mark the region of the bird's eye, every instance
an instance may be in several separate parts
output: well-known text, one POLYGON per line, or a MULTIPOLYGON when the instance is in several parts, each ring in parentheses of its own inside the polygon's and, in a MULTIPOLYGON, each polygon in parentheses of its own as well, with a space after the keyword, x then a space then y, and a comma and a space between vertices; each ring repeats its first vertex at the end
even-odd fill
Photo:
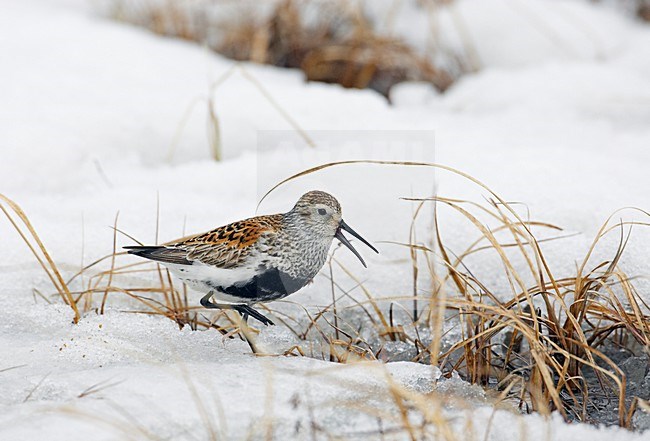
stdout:
POLYGON ((320 215, 324 215, 326 214, 326 210, 322 208, 320 208, 319 207, 318 212, 320 215))

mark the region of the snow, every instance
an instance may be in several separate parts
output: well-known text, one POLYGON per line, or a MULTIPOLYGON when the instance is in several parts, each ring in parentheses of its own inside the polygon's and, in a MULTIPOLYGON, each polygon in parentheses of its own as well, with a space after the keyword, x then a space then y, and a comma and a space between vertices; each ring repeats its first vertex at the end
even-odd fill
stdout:
MULTIPOLYGON (((294 172, 328 161, 354 158, 433 161, 452 166, 477 177, 509 201, 525 202, 533 217, 581 234, 543 246, 557 276, 571 273, 605 218, 621 207, 650 208, 646 165, 650 159, 650 29, 607 8, 580 1, 457 1, 457 6, 480 56, 482 70, 463 78, 443 95, 421 84, 402 84, 393 91, 391 106, 378 94, 303 81, 301 73, 246 63, 211 93, 212 86, 234 64, 191 43, 161 37, 98 17, 85 1, 4 1, 0 18, 0 191, 21 205, 66 276, 112 251, 112 222, 119 211, 118 227, 144 242, 154 243, 158 200, 160 209, 159 241, 168 240, 253 215, 260 197, 274 184, 294 172), (211 97, 219 120, 225 161, 212 162, 206 134, 207 99, 211 97), (312 138, 317 148, 309 147, 245 74, 252 76, 312 138)), ((0 220, 0 344, 0 438, 5 439, 168 439, 209 439, 211 427, 220 439, 264 438, 270 429, 277 439, 311 438, 315 420, 323 429, 316 438, 378 431, 376 413, 396 413, 388 388, 387 375, 408 390, 443 404, 459 439, 644 439, 644 435, 618 429, 564 424, 558 417, 518 416, 511 410, 495 410, 491 400, 459 379, 443 380, 436 368, 407 362, 335 364, 306 357, 254 357, 243 341, 225 338, 214 330, 194 332, 165 318, 129 313, 134 305, 122 297, 110 300, 105 315, 87 314, 74 326, 70 310, 53 296, 51 305, 32 293, 32 287, 51 294, 52 287, 8 222, 0 220)), ((407 242, 413 206, 398 197, 439 195, 481 202, 486 191, 443 171, 365 165, 327 170, 283 186, 260 205, 259 213, 287 210, 302 192, 315 188, 331 191, 342 203, 345 221, 380 248, 379 257, 359 247, 370 268, 366 270, 344 249, 334 253, 378 298, 410 293, 411 274, 406 250, 385 241, 407 242)), ((622 263, 630 275, 650 275, 649 232, 636 227, 622 263)), ((330 303, 330 282, 323 276, 301 292, 271 307, 300 315, 298 302, 312 308, 330 303)), ((441 226, 447 245, 458 252, 476 237, 476 230, 441 208, 441 226)), ((262 330, 258 342, 270 354, 280 354, 299 342, 282 325, 262 330)), ((498 260, 478 256, 471 271, 494 287, 507 286, 498 260)), ((406 5, 395 29, 424 45, 413 14, 406 5)), ((616 237, 600 246, 594 261, 613 256, 616 237)), ((357 284, 336 268, 336 278, 349 290, 357 284)), ((614 217, 647 221, 647 216, 627 210, 614 217)), ((650 284, 639 279, 639 292, 649 299, 650 284)), ((440 18, 443 24, 451 19, 445 11, 440 18)), ((120 246, 131 242, 120 236, 120 246)))

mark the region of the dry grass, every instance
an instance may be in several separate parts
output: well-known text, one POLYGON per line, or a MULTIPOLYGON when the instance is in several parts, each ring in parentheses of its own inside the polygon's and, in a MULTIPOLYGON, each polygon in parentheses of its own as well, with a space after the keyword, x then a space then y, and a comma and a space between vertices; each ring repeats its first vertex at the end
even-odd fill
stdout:
POLYGON ((5 196, 0 193, 0 208, 23 241, 27 246, 46 274, 54 287, 55 290, 65 303, 70 306, 74 314, 73 323, 78 323, 80 316, 76 301, 74 299, 56 264, 48 252, 29 220, 27 216, 17 204, 5 196))
MULTIPOLYGON (((411 242, 395 245, 409 247, 414 278, 412 290, 379 300, 333 256, 327 265, 332 293, 332 304, 315 313, 297 304, 298 314, 275 311, 275 322, 289 328, 301 343, 285 351, 285 355, 309 356, 341 363, 363 360, 387 359, 387 343, 397 341, 413 361, 438 365, 447 376, 456 371, 469 382, 496 391, 498 401, 507 401, 510 406, 547 415, 556 410, 568 420, 591 422, 590 413, 596 397, 612 397, 618 410, 618 425, 629 428, 634 410, 646 403, 627 395, 625 373, 606 354, 609 347, 618 346, 634 350, 650 348, 650 308, 636 290, 632 280, 618 265, 627 244, 630 226, 649 227, 648 223, 605 222, 573 275, 556 278, 533 230, 559 231, 559 227, 522 218, 514 208, 477 179, 449 167, 430 163, 371 161, 347 161, 327 164, 296 174, 277 185, 329 167, 359 164, 437 168, 467 179, 489 194, 488 202, 481 204, 441 197, 410 199, 417 203, 414 218, 426 211, 421 208, 430 203, 454 211, 477 230, 477 239, 463 252, 454 252, 445 245, 443 232, 439 229, 437 216, 433 219, 435 244, 423 245, 411 234, 411 242), (491 252, 499 259, 510 288, 507 292, 493 290, 470 272, 468 261, 475 253, 491 252), (618 234, 619 244, 609 260, 594 262, 594 251, 603 238, 618 234), (334 273, 342 273, 357 283, 354 289, 363 295, 358 301, 335 280, 334 273), (418 283, 418 272, 427 271, 431 283, 425 287, 418 283), (452 344, 445 344, 444 337, 452 328, 460 337, 452 344), (351 300, 347 307, 339 304, 343 298, 351 300), (487 228, 486 219, 498 226, 487 228)), ((135 306, 130 312, 159 315, 196 330, 214 328, 227 337, 246 339, 256 353, 256 330, 244 326, 238 316, 224 310, 207 319, 189 300, 185 287, 177 285, 166 270, 146 262, 133 263, 116 250, 118 227, 115 220, 114 252, 88 265, 65 282, 25 215, 16 204, 2 196, 2 210, 50 277, 55 291, 71 308, 76 319, 92 310, 101 314, 116 296, 127 296, 135 306), (84 274, 83 289, 70 289, 84 274)), ((441 415, 430 412, 431 400, 389 383, 396 406, 425 416, 425 421, 435 425, 441 415)), ((399 425, 410 434, 409 418, 403 417, 399 425)))
MULTIPOLYGON (((199 42, 212 50, 235 60, 249 61, 277 66, 302 69, 308 80, 340 84, 349 88, 371 88, 387 96, 393 84, 405 81, 427 81, 441 91, 447 89, 458 75, 475 63, 463 62, 455 55, 443 54, 455 71, 435 65, 431 60, 440 58, 440 46, 434 45, 428 56, 423 56, 399 38, 389 36, 389 32, 380 33, 364 14, 360 4, 342 1, 287 0, 266 4, 273 9, 267 14, 255 9, 257 5, 250 4, 246 7, 225 2, 204 1, 182 2, 146 0, 113 0, 109 13, 112 18, 142 26, 158 34, 199 42)), ((428 2, 420 6, 423 14, 432 14, 428 9, 446 7, 444 3, 428 2)), ((387 17, 382 26, 384 31, 389 30, 391 17, 387 17)))
MULTIPOLYGON (((217 0, 106 0, 105 12, 110 18, 143 27, 157 34, 198 42, 213 51, 235 60, 301 69, 308 80, 339 84, 349 88, 371 88, 388 97, 392 86, 405 81, 429 82, 440 91, 446 91, 461 75, 481 69, 483 62, 470 28, 454 0, 419 0, 410 5, 418 8, 421 15, 427 17, 427 41, 423 50, 418 50, 393 32, 399 13, 405 2, 395 1, 383 17, 369 17, 363 2, 351 2, 344 0, 279 0, 260 3, 217 0), (444 48, 440 19, 443 15, 451 20, 451 32, 459 39, 460 47, 453 50, 444 48)), ((521 2, 508 2, 503 5, 505 14, 517 14, 523 27, 532 27, 557 50, 569 56, 579 55, 574 43, 556 30, 548 19, 521 2)), ((559 8, 555 13, 590 40, 597 54, 603 51, 601 42, 585 31, 580 19, 559 8)), ((648 21, 650 17, 650 0, 634 0, 629 7, 640 20, 648 21)))
MULTIPOLYGON (((434 338, 429 344, 408 336, 385 317, 376 301, 368 292, 369 314, 374 313, 379 335, 388 340, 400 339, 414 346, 417 361, 430 360, 447 370, 460 372, 466 380, 485 386, 493 385, 519 400, 521 406, 547 415, 556 410, 568 420, 588 421, 592 395, 613 395, 618 402, 618 423, 625 428, 630 426, 630 397, 626 397, 626 379, 619 367, 602 352, 607 344, 650 349, 650 308, 636 291, 631 279, 618 265, 628 239, 624 232, 632 223, 611 224, 611 217, 601 228, 573 277, 555 278, 533 231, 533 226, 558 230, 555 226, 523 219, 512 206, 479 181, 457 170, 437 164, 376 161, 344 161, 327 164, 304 171, 281 182, 268 193, 286 182, 329 167, 350 164, 367 164, 432 167, 448 171, 468 179, 490 194, 489 203, 485 205, 439 197, 422 200, 451 208, 477 229, 479 239, 455 258, 445 246, 440 232, 436 231, 436 250, 414 243, 404 244, 417 252, 411 254, 415 269, 418 252, 428 263, 433 284, 431 291, 417 290, 420 301, 428 303, 427 313, 418 320, 433 332, 434 338), (465 264, 468 256, 488 248, 498 255, 511 288, 509 293, 493 292, 470 272, 465 264), (443 353, 439 353, 443 312, 454 313, 448 320, 456 320, 462 339, 443 353), (609 261, 591 263, 592 254, 603 237, 620 232, 619 246, 609 261), (526 262, 527 274, 517 271, 513 262, 514 256, 526 262), (497 228, 488 229, 484 224, 485 217, 499 223, 497 228), (584 379, 590 375, 596 380, 590 383, 584 379), (527 285, 526 280, 535 280, 532 286, 527 285)), ((635 222, 636 226, 648 227, 648 223, 635 222)), ((398 296, 389 301, 407 300, 398 296)))
POLYGON ((646 22, 650 22, 650 1, 646 0, 639 0, 637 6, 636 13, 639 18, 646 22))
POLYGON ((316 147, 315 143, 308 134, 296 121, 283 106, 269 91, 265 86, 242 65, 238 63, 232 66, 209 85, 207 96, 198 97, 192 100, 184 112, 180 120, 167 155, 167 161, 172 162, 180 141, 183 130, 189 118, 198 105, 207 105, 207 111, 206 126, 208 147, 211 158, 217 161, 221 161, 223 157, 223 145, 219 118, 216 105, 218 92, 227 82, 237 74, 248 81, 251 85, 278 114, 303 140, 310 147, 316 147))

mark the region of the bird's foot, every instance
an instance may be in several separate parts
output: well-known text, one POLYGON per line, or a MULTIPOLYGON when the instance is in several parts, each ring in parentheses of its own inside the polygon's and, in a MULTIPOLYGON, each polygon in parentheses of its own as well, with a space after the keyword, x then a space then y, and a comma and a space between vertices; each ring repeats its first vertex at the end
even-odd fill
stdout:
POLYGON ((233 309, 239 312, 242 316, 246 320, 248 316, 250 316, 256 319, 266 326, 270 325, 274 325, 274 322, 269 319, 254 309, 247 305, 233 305, 233 309))

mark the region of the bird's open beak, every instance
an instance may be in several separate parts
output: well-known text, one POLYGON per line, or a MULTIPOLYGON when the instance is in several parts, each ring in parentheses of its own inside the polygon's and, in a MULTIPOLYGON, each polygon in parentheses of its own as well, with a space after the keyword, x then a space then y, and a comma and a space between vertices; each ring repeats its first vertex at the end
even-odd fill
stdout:
POLYGON ((336 232, 334 237, 335 237, 354 253, 356 257, 360 260, 364 267, 367 267, 362 257, 343 234, 342 231, 346 231, 369 247, 378 254, 379 252, 377 249, 362 237, 350 227, 349 227, 342 219, 336 232))

